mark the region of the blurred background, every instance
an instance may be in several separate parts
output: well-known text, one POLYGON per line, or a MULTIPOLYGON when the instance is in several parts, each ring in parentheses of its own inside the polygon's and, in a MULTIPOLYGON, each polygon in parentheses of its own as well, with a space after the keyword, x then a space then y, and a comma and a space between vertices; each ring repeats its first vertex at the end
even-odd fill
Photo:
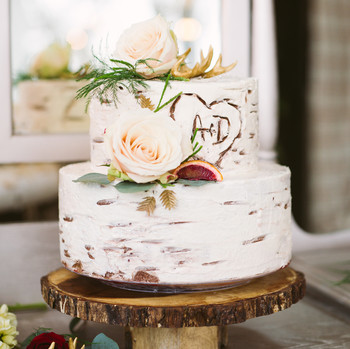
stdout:
MULTIPOLYGON (((278 66, 279 108, 278 117, 279 123, 277 151, 279 162, 290 167, 292 171, 293 214, 298 224, 306 231, 320 233, 350 228, 350 21, 350 2, 346 0, 275 0, 274 5, 278 66)), ((122 31, 133 23, 147 19, 159 13, 170 21, 179 41, 179 52, 183 52, 189 47, 193 48, 188 63, 198 61, 201 48, 206 53, 211 44, 216 54, 222 51, 222 0, 178 0, 174 1, 140 0, 117 1, 113 0, 10 0, 11 73, 13 81, 12 96, 13 134, 24 135, 42 133, 51 134, 88 132, 88 120, 83 103, 78 103, 73 96, 79 85, 74 78, 74 72, 90 60, 93 52, 100 57, 109 54, 122 31), (64 69, 53 72, 42 72, 37 69, 37 63, 48 48, 68 63, 64 69)), ((60 163, 0 165, 0 222, 57 220, 57 173, 60 163)))

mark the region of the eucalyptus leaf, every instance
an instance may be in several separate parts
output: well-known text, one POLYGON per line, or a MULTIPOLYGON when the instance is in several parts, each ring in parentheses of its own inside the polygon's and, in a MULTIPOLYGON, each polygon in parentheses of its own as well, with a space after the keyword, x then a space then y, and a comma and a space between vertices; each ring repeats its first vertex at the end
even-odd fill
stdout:
POLYGON ((37 330, 24 339, 24 341, 20 343, 20 347, 22 348, 26 348, 31 342, 35 337, 43 333, 51 332, 53 330, 50 328, 38 328, 37 330))
POLYGON ((127 181, 123 181, 114 186, 119 192, 126 193, 134 193, 144 191, 146 191, 152 188, 155 184, 154 182, 148 183, 138 183, 127 181))
POLYGON ((75 334, 76 332, 76 327, 79 323, 82 320, 79 318, 75 317, 70 321, 69 325, 69 329, 72 334, 75 334))
POLYGON ((196 180, 179 179, 175 182, 181 184, 188 186, 201 186, 212 183, 215 183, 215 181, 197 180, 196 180))
POLYGON ((73 182, 90 183, 95 183, 99 184, 104 185, 110 184, 110 182, 107 177, 108 176, 103 174, 97 173, 89 173, 82 176, 75 180, 73 180, 73 182))
POLYGON ((117 343, 102 333, 101 333, 94 338, 91 345, 91 349, 119 349, 119 347, 117 343))

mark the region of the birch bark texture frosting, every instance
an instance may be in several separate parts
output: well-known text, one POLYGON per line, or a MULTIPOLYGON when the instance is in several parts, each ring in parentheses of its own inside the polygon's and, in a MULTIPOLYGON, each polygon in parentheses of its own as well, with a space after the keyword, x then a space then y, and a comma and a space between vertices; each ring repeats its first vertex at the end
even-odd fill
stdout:
POLYGON ((60 221, 61 259, 66 268, 82 274, 107 280, 174 284, 205 283, 252 278, 283 268, 289 263, 291 255, 289 169, 276 164, 260 163, 257 171, 232 177, 226 176, 222 182, 208 184, 202 187, 188 187, 177 184, 171 189, 175 191, 178 203, 175 209, 170 211, 159 205, 150 217, 143 212, 137 211, 137 205, 144 196, 152 194, 158 196, 162 189, 159 185, 146 193, 142 192, 131 194, 120 193, 110 186, 87 185, 82 183, 74 183, 72 180, 89 171, 90 163, 68 165, 60 170, 60 221))
MULTIPOLYGON (((160 111, 175 121, 181 129, 185 140, 190 140, 194 129, 198 128, 196 140, 203 147, 196 157, 200 160, 208 161, 218 168, 225 178, 225 173, 233 171, 246 172, 257 168, 258 138, 257 81, 253 78, 246 78, 242 79, 235 77, 232 72, 212 78, 206 79, 193 79, 189 82, 181 81, 171 81, 171 87, 165 91, 163 100, 167 100, 182 91, 182 95, 160 111)), ((91 155, 92 164, 96 166, 95 170, 99 171, 101 165, 111 162, 110 156, 106 153, 103 134, 106 127, 118 121, 121 115, 125 113, 133 114, 137 110, 141 109, 140 105, 134 97, 127 91, 121 90, 117 109, 113 103, 100 105, 99 100, 93 99, 90 104, 89 111, 91 125, 90 129, 91 155)), ((152 80, 148 82, 149 88, 141 92, 156 105, 164 87, 164 82, 152 80)))
MULTIPOLYGON (((176 124, 189 139, 194 126, 200 128, 197 138, 204 146, 205 151, 197 154, 206 159, 211 155, 223 168, 224 181, 199 187, 188 187, 177 184, 173 189, 179 202, 175 209, 170 211, 159 205, 150 217, 136 209, 138 204, 146 194, 158 197, 162 189, 159 185, 146 192, 132 193, 119 193, 113 187, 71 182, 82 175, 95 170, 106 171, 100 165, 109 158, 101 151, 106 146, 103 142, 103 130, 111 124, 118 123, 124 112, 131 116, 141 107, 132 95, 124 90, 117 108, 112 104, 101 104, 93 100, 90 109, 94 163, 74 164, 63 168, 60 173, 60 219, 61 259, 66 268, 85 275, 114 281, 176 284, 183 283, 201 283, 251 278, 275 271, 286 266, 291 259, 290 208, 290 174, 287 168, 277 165, 262 164, 257 161, 258 142, 257 97, 257 83, 255 79, 237 79, 228 73, 214 78, 184 82, 172 82, 172 88, 164 95, 165 100, 183 88, 182 98, 162 109, 168 119, 176 124), (230 141, 231 131, 235 138, 230 141)), ((151 81, 149 90, 144 92, 154 102, 158 101, 163 85, 162 81, 151 81)), ((151 116, 156 119, 156 112, 151 116)))
MULTIPOLYGON (((89 109, 91 121, 91 162, 66 166, 60 170, 60 239, 62 264, 68 269, 81 274, 110 281, 154 285, 182 285, 245 280, 273 272, 288 265, 291 257, 291 220, 290 173, 288 168, 275 164, 258 162, 258 126, 257 81, 253 78, 238 78, 229 73, 209 78, 197 77, 187 81, 176 81, 170 70, 177 58, 177 44, 166 20, 158 16, 150 20, 136 24, 122 34, 114 55, 118 61, 111 60, 112 65, 128 63, 122 68, 110 68, 114 79, 111 90, 118 98, 117 102, 103 97, 99 89, 104 73, 84 92, 95 91, 89 109), (198 144, 199 150, 194 159, 209 163, 223 173, 223 181, 202 186, 182 180, 169 189, 156 180, 167 172, 173 170, 190 155, 198 144), (132 180, 140 183, 155 182, 140 191, 117 191, 121 183, 109 185, 110 171, 107 183, 80 183, 75 179, 89 172, 101 172, 105 181, 106 164, 125 174, 132 180), (170 191, 177 197, 176 207, 172 210, 162 203, 162 194, 170 191), (142 109, 141 97, 148 101, 149 105, 161 107, 161 113, 142 109), (152 199, 152 215, 148 215, 139 206, 147 199, 152 199), (135 84, 134 75, 135 71, 148 78, 135 84), (117 73, 119 69, 131 78, 127 81, 117 73), (150 80, 154 75, 159 78, 150 80)), ((201 63, 195 66, 205 68, 211 59, 202 58, 201 63)), ((217 70, 222 72, 220 57, 217 70)), ((146 185, 130 183, 140 188, 146 185)), ((92 173, 99 178, 101 174, 92 173)))
POLYGON ((143 60, 147 59, 147 64, 139 64, 137 67, 137 72, 149 78, 161 75, 167 73, 173 66, 177 60, 178 49, 177 42, 175 35, 171 29, 169 23, 161 16, 159 15, 151 19, 133 25, 124 31, 118 40, 116 49, 113 55, 115 59, 123 60, 134 65, 139 60, 143 60))

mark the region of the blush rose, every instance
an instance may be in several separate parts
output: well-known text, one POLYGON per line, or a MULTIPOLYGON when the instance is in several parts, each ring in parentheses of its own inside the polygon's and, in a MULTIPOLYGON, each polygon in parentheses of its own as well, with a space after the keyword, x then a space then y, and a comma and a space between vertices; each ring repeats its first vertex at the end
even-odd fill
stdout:
POLYGON ((145 64, 139 64, 136 71, 147 77, 153 77, 161 75, 168 72, 177 61, 178 48, 175 35, 164 18, 159 15, 151 19, 133 25, 122 33, 117 43, 117 47, 114 53, 115 58, 126 61, 134 65, 137 60, 152 58, 146 62, 152 67, 150 68, 145 64))
POLYGON ((119 171, 126 174, 130 179, 138 183, 146 183, 158 179, 167 172, 176 168, 192 151, 192 146, 190 140, 183 139, 182 133, 180 128, 173 119, 166 114, 158 114, 148 111, 141 110, 132 114, 128 114, 121 115, 118 121, 114 124, 106 129, 105 138, 105 143, 113 166, 119 171))

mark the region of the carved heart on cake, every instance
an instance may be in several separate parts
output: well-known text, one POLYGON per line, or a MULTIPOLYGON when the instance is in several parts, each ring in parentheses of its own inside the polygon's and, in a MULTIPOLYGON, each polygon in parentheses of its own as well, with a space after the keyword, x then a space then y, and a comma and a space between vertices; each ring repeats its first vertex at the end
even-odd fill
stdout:
POLYGON ((195 141, 199 143, 202 147, 201 151, 196 156, 196 158, 207 161, 220 168, 223 167, 222 163, 225 156, 232 150, 235 140, 241 137, 242 122, 240 109, 238 105, 234 104, 232 100, 226 98, 208 103, 197 94, 191 93, 184 93, 173 102, 170 108, 170 115, 174 120, 178 122, 186 137, 192 137, 196 129, 198 129, 195 141))

